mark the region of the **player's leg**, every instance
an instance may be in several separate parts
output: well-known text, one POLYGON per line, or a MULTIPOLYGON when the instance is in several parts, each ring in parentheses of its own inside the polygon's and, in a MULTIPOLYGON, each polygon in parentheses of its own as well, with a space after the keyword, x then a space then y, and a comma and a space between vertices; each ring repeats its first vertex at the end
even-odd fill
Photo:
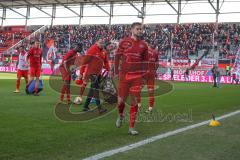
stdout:
POLYGON ((120 117, 124 117, 125 102, 127 97, 128 97, 129 93, 129 82, 125 81, 121 81, 119 82, 118 95, 118 103, 117 103, 119 114, 120 117))
POLYGON ((65 90, 67 98, 67 103, 70 103, 71 101, 71 97, 70 88, 71 80, 71 76, 70 76, 65 80, 64 85, 65 83, 65 90))
POLYGON ((35 96, 39 96, 38 92, 38 88, 40 79, 39 77, 36 77, 34 90, 34 94, 35 96))
POLYGON ((82 86, 81 84, 80 89, 79 96, 82 97, 84 93, 85 89, 87 85, 87 82, 83 81, 82 86))
POLYGON ((119 115, 116 121, 116 127, 119 128, 121 127, 123 119, 124 119, 124 115, 125 103, 129 93, 129 83, 126 81, 119 81, 118 94, 117 108, 118 108, 119 115))
POLYGON ((100 85, 99 87, 100 80, 100 76, 98 76, 95 78, 94 85, 94 92, 93 97, 95 98, 97 107, 98 107, 98 110, 100 114, 106 112, 107 110, 108 109, 102 108, 102 106, 100 104, 99 93, 99 89, 100 85))
POLYGON ((23 71, 23 76, 25 80, 25 87, 27 87, 29 78, 28 74, 28 70, 24 70, 26 71, 23 71))
POLYGON ((70 82, 72 82, 68 79, 64 79, 66 80, 63 80, 62 89, 61 87, 60 101, 63 102, 64 102, 64 96, 66 92, 67 99, 67 103, 70 103, 71 102, 70 89, 70 82))
POLYGON ((22 73, 21 70, 18 70, 17 72, 17 76, 16 87, 16 91, 15 89, 14 93, 19 93, 20 91, 19 92, 21 78, 22 77, 22 73))
POLYGON ((64 102, 64 96, 66 92, 67 98, 67 103, 70 103, 71 100, 70 97, 71 99, 70 94, 70 88, 71 76, 66 70, 64 67, 60 66, 59 69, 62 76, 63 83, 62 85, 60 97, 60 101, 63 102, 64 102))
POLYGON ((79 97, 80 99, 80 103, 82 103, 83 99, 83 95, 88 82, 86 81, 88 80, 83 80, 83 82, 80 87, 79 97))
POLYGON ((216 87, 218 87, 218 78, 219 77, 215 76, 214 85, 216 87))
POLYGON ((90 87, 90 89, 87 96, 86 100, 83 107, 83 111, 89 111, 90 110, 89 105, 91 101, 91 99, 92 99, 94 95, 94 90, 95 86, 94 82, 95 84, 94 80, 95 81, 94 75, 91 75, 90 78, 91 82, 90 87))
POLYGON ((129 120, 130 118, 129 127, 129 134, 134 135, 138 134, 139 133, 135 130, 134 126, 135 128, 135 123, 137 116, 138 110, 137 97, 140 93, 140 92, 142 85, 142 81, 141 79, 137 79, 135 80, 131 83, 130 92, 130 101, 131 105, 130 110, 130 116, 129 120))
POLYGON ((88 111, 89 109, 89 105, 91 101, 92 98, 94 97, 96 100, 96 104, 98 108, 99 113, 103 113, 107 111, 106 109, 102 108, 100 104, 99 93, 99 76, 97 75, 91 75, 90 77, 91 81, 91 85, 90 90, 87 97, 86 102, 85 102, 83 111, 88 111))
POLYGON ((66 90, 65 79, 67 75, 66 74, 66 70, 61 66, 60 65, 59 70, 61 74, 63 83, 61 88, 60 101, 63 102, 64 102, 64 97, 66 90))
POLYGON ((29 78, 28 75, 28 70, 24 71, 24 77, 26 86, 27 86, 29 78))
POLYGON ((138 133, 135 129, 135 122, 137 117, 138 109, 137 100, 136 96, 135 96, 132 94, 130 94, 130 100, 131 104, 130 109, 129 126, 129 134, 134 135, 138 134, 138 133))
POLYGON ((63 102, 64 102, 64 97, 66 90, 66 88, 65 81, 63 81, 62 88, 61 88, 60 101, 63 102))
POLYGON ((39 96, 38 90, 39 86, 40 80, 41 69, 40 68, 36 68, 35 71, 35 75, 36 79, 35 83, 34 94, 35 96, 39 96))
POLYGON ((154 106, 155 99, 154 96, 154 91, 155 79, 154 78, 156 77, 153 77, 149 78, 147 82, 147 86, 149 98, 149 104, 148 108, 146 112, 151 112, 154 106))
POLYGON ((54 70, 55 62, 54 64, 53 59, 50 64, 51 69, 52 73, 53 74, 54 74, 54 70))
POLYGON ((34 80, 34 77, 30 75, 28 79, 28 86, 31 82, 32 81, 34 80))
POLYGON ((141 93, 142 89, 144 86, 143 84, 140 89, 139 95, 137 95, 137 101, 138 107, 140 110, 141 106, 141 93))
POLYGON ((35 68, 30 68, 29 72, 29 76, 28 83, 26 86, 27 89, 28 87, 33 80, 34 80, 35 74, 35 68))
MULTIPOLYGON (((63 82, 61 90, 60 99, 61 102, 64 102, 64 97, 66 93, 67 96, 68 85, 69 81, 66 79, 64 79, 63 82)), ((67 97, 67 103, 71 102, 70 101, 70 99, 69 101, 67 97)))

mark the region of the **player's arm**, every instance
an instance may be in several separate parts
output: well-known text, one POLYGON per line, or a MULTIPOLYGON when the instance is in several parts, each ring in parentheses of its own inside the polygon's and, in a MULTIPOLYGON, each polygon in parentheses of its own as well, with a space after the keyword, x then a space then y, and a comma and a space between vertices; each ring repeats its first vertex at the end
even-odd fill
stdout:
POLYGON ((18 59, 16 65, 16 69, 19 63, 19 56, 18 54, 18 59))
POLYGON ((155 64, 155 75, 156 73, 156 72, 159 66, 160 66, 159 61, 159 53, 160 52, 156 51, 155 64))
POLYGON ((83 75, 85 71, 86 67, 86 65, 84 65, 80 67, 80 74, 83 75))
POLYGON ((124 50, 122 40, 119 44, 118 48, 115 53, 114 62, 114 74, 117 75, 119 74, 119 66, 121 59, 122 61, 122 57, 124 50))
POLYGON ((64 55, 64 60, 63 65, 66 71, 68 71, 68 73, 71 73, 70 66, 69 67, 67 62, 71 60, 71 57, 72 59, 75 54, 75 53, 70 51, 68 52, 64 55))
POLYGON ((107 54, 104 58, 104 66, 107 71, 110 71, 110 67, 109 62, 107 54))
POLYGON ((16 69, 19 63, 19 60, 17 60, 16 67, 16 69))
POLYGON ((41 49, 40 61, 40 66, 42 66, 42 61, 43 55, 43 51, 41 49))
POLYGON ((82 79, 85 71, 86 71, 86 65, 82 65, 80 68, 80 72, 79 79, 82 79))
POLYGON ((49 58, 50 53, 51 55, 52 50, 51 46, 48 50, 47 54, 45 55, 47 55, 46 57, 47 63, 50 59, 49 58))
POLYGON ((80 61, 79 64, 79 65, 83 66, 81 65, 85 65, 89 64, 92 59, 94 59, 93 55, 94 57, 96 53, 96 49, 94 47, 90 47, 87 51, 84 56, 82 56, 80 61))
POLYGON ((146 43, 145 45, 145 49, 142 56, 142 65, 141 63, 142 67, 142 70, 145 72, 149 71, 148 70, 149 65, 148 58, 148 47, 146 43))
POLYGON ((33 53, 32 49, 33 51, 32 47, 28 52, 27 59, 27 63, 29 66, 30 62, 30 57, 31 57, 33 53))

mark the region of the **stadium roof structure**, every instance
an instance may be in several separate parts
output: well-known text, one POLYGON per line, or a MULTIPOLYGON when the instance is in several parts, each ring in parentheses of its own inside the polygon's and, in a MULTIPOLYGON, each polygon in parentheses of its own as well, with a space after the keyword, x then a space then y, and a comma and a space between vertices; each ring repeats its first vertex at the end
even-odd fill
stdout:
MULTIPOLYGON (((36 6, 47 6, 55 4, 56 5, 72 5, 82 3, 88 4, 90 3, 95 4, 115 2, 116 3, 120 3, 137 2, 141 2, 145 1, 149 2, 153 2, 166 1, 164 0, 129 0, 131 1, 125 0, 0 0, 0 6, 11 7, 24 7, 29 5, 36 6)), ((176 1, 174 0, 168 0, 171 1, 176 1)))
MULTIPOLYGON (((17 17, 9 16, 8 12, 14 12, 15 15, 18 15, 18 19, 25 19, 27 20, 33 18, 51 18, 53 23, 53 19, 60 18, 67 18, 66 15, 65 12, 71 12, 72 15, 68 17, 68 18, 75 17, 79 17, 79 24, 81 24, 80 22, 83 17, 102 17, 109 18, 109 24, 113 24, 111 22, 112 17, 130 16, 142 19, 143 21, 148 17, 158 19, 155 17, 159 16, 158 20, 159 19, 163 19, 167 16, 171 16, 176 18, 176 21, 170 23, 182 23, 181 19, 185 16, 198 15, 211 15, 211 22, 218 22, 218 18, 220 14, 240 14, 239 10, 240 4, 240 0, 130 0, 132 1, 124 0, 0 0, 0 19, 2 19, 2 25, 4 20, 12 19, 17 17), (235 2, 239 1, 239 6, 232 4, 237 9, 233 10, 228 4, 228 10, 223 7, 225 3, 230 3, 230 1, 235 2), (87 7, 93 7, 97 10, 101 10, 101 13, 96 13, 96 15, 89 15, 90 12, 94 12, 94 9, 90 11, 87 7), (38 17, 32 17, 32 15, 36 10, 44 16, 38 17), (120 5, 129 7, 126 9, 122 8, 120 9, 117 7, 122 6, 120 5), (153 12, 152 9, 153 8, 158 12, 153 12), (121 13, 115 10, 123 10, 121 13), (133 12, 133 14, 129 13, 131 9, 133 12), (64 15, 59 15, 61 11, 64 15), (220 9, 224 8, 224 12, 220 9)), ((199 16, 196 16, 195 19, 199 19, 199 16)))

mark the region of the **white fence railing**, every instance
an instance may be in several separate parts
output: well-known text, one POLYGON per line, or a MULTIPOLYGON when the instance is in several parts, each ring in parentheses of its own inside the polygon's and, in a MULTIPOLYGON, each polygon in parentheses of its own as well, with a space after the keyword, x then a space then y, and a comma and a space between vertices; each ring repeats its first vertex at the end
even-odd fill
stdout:
POLYGON ((233 72, 234 72, 238 75, 240 75, 240 48, 239 48, 238 52, 237 52, 234 64, 233 68, 234 68, 233 72))
POLYGON ((21 45, 24 41, 29 40, 37 35, 38 34, 43 32, 41 31, 44 31, 48 26, 45 25, 45 26, 40 27, 40 28, 28 36, 18 42, 9 48, 5 51, 4 50, 3 54, 10 54, 14 52, 15 48, 21 45))

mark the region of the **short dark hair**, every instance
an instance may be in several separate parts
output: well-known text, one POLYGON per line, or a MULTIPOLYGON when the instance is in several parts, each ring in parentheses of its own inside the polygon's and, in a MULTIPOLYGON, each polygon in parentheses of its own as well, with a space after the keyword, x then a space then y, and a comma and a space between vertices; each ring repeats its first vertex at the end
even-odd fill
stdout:
POLYGON ((138 22, 135 22, 131 24, 131 29, 132 29, 136 26, 142 26, 142 23, 138 22))
POLYGON ((81 43, 77 43, 73 44, 73 47, 71 48, 74 48, 78 50, 78 52, 82 52, 83 48, 83 44, 81 43))
POLYGON ((146 41, 149 45, 150 44, 153 42, 149 39, 145 39, 145 43, 146 41))

